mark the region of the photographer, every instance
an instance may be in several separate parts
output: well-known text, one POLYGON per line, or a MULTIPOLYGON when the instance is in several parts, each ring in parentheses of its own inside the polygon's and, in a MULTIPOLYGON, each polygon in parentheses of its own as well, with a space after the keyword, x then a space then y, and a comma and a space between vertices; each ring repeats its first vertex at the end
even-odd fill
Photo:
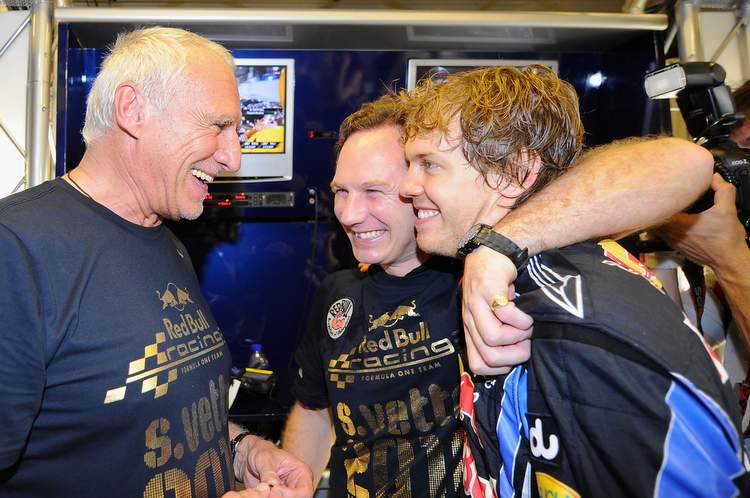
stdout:
MULTIPOLYGON (((718 174, 714 174, 711 187, 714 193, 713 206, 697 214, 679 213, 656 231, 668 244, 694 262, 710 268, 716 276, 717 294, 723 297, 731 313, 732 322, 728 329, 724 354, 724 361, 733 384, 740 383, 739 393, 743 412, 743 425, 746 437, 750 436, 748 432, 748 421, 750 417, 746 405, 750 390, 748 371, 750 360, 750 249, 747 243, 747 234, 737 215, 736 200, 737 192, 734 186, 726 181, 718 174)), ((750 148, 750 80, 732 94, 737 108, 746 115, 746 119, 731 132, 730 137, 739 147, 750 148)))
POLYGON ((745 348, 750 349, 750 249, 747 245, 745 230, 737 218, 735 204, 736 190, 734 186, 722 179, 719 174, 715 174, 711 186, 714 193, 714 206, 698 214, 678 213, 656 232, 670 245, 696 263, 710 267, 713 271, 730 309, 735 323, 742 337, 745 348))

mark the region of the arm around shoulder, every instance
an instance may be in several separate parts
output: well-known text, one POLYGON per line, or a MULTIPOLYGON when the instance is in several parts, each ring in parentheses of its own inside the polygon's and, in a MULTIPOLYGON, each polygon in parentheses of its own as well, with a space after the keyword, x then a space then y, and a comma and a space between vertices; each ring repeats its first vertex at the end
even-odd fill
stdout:
POLYGON ((683 209, 708 189, 711 179, 713 158, 707 150, 688 141, 676 138, 623 140, 591 150, 567 171, 529 199, 498 223, 494 228, 522 247, 528 247, 531 254, 593 238, 633 232, 655 224, 683 209))

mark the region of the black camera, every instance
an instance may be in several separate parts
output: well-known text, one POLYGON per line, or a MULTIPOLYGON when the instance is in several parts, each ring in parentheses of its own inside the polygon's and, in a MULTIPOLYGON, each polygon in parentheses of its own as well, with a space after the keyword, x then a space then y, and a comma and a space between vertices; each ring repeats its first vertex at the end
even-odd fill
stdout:
MULTIPOLYGON (((690 62, 669 66, 647 74, 644 83, 649 98, 670 98, 676 96, 678 105, 689 132, 695 142, 708 149, 714 157, 714 170, 737 189, 736 204, 740 221, 745 228, 746 233, 750 234, 750 149, 741 149, 730 138, 731 131, 745 120, 745 114, 737 111, 731 92, 724 82, 726 74, 724 70, 719 64, 704 62, 690 62)), ((713 206, 713 192, 709 191, 691 206, 688 212, 700 212, 713 206)))

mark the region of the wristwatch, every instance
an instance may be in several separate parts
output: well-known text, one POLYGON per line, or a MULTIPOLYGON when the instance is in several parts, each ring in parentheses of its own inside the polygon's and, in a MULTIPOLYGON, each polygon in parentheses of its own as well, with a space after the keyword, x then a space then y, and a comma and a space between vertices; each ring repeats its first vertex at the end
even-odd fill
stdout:
POLYGON ((510 259, 520 272, 529 261, 528 250, 519 248, 516 244, 506 237, 496 232, 489 226, 485 224, 476 224, 469 229, 460 243, 458 251, 458 256, 465 257, 481 245, 488 247, 504 255, 510 259))
POLYGON ((230 452, 233 461, 235 459, 238 445, 246 436, 251 435, 251 432, 245 429, 235 436, 230 442, 230 452))

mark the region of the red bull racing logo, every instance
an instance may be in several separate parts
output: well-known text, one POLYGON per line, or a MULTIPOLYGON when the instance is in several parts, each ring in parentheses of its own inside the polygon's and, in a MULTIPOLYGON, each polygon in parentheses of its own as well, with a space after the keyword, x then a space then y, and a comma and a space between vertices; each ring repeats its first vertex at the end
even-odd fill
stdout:
POLYGON ((162 311, 168 307, 174 308, 182 312, 188 303, 192 304, 193 302, 190 297, 188 292, 176 286, 176 284, 170 282, 163 293, 156 291, 157 296, 162 303, 162 311))
POLYGON ((380 327, 389 328, 395 325, 398 321, 402 320, 406 317, 420 317, 420 314, 416 312, 416 305, 415 300, 412 300, 410 305, 400 305, 391 313, 386 312, 376 318, 369 314, 369 324, 368 331, 372 331, 380 327))
POLYGON ((327 328, 329 335, 332 339, 336 339, 342 335, 352 316, 353 312, 353 302, 348 298, 342 298, 333 303, 327 312, 326 321, 327 328))

